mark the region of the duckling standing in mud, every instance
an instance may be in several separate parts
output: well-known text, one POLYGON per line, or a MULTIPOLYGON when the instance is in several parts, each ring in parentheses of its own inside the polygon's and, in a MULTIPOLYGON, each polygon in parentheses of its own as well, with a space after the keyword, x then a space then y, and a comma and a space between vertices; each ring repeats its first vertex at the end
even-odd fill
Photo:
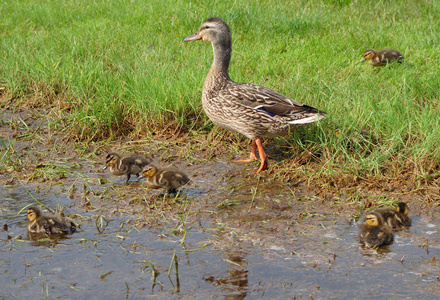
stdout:
POLYGON ((37 207, 30 207, 27 211, 27 218, 29 221, 27 226, 29 233, 45 234, 49 235, 56 234, 70 234, 76 231, 76 226, 73 222, 65 220, 65 218, 59 215, 42 215, 40 209, 37 207))
POLYGON ((139 181, 139 174, 145 166, 147 166, 151 161, 141 156, 135 155, 127 156, 122 158, 116 153, 112 152, 107 155, 106 160, 106 166, 102 169, 104 170, 109 167, 112 174, 118 176, 126 175, 127 177, 125 183, 128 184, 129 179, 132 174, 137 176, 139 181))
POLYGON ((373 211, 380 214, 384 221, 384 224, 391 228, 395 228, 407 226, 411 226, 411 219, 409 216, 409 209, 405 202, 400 202, 397 204, 397 208, 379 208, 373 211))
POLYGON ((363 61, 369 60, 371 65, 376 66, 385 66, 385 65, 394 61, 398 61, 400 63, 402 59, 404 59, 403 55, 398 51, 397 50, 389 49, 383 49, 376 52, 376 51, 372 49, 368 49, 363 53, 363 57, 360 62, 365 62, 363 61))
POLYGON ((366 246, 364 247, 370 248, 374 248, 374 249, 383 245, 387 245, 393 241, 393 234, 391 230, 385 225, 384 226, 384 221, 380 214, 375 212, 372 212, 366 216, 366 224, 361 225, 359 234, 360 242, 366 246))
POLYGON ((146 183, 148 187, 154 189, 158 189, 163 188, 169 193, 176 193, 178 188, 190 182, 190 180, 187 175, 173 167, 159 168, 153 165, 145 167, 142 172, 142 176, 138 179, 146 178, 146 183))

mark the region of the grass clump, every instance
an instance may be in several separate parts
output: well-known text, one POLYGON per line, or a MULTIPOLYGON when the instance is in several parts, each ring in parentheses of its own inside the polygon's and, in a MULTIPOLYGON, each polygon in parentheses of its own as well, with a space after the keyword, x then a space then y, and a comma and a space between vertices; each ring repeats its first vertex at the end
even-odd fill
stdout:
POLYGON ((233 54, 230 71, 232 80, 262 84, 290 97, 328 112, 329 117, 320 123, 294 132, 288 139, 293 146, 292 154, 312 149, 324 166, 319 175, 348 173, 364 177, 382 175, 394 176, 406 170, 424 180, 437 179, 440 157, 439 100, 440 80, 437 68, 440 62, 439 23, 440 4, 435 1, 383 1, 375 2, 318 0, 280 3, 275 1, 242 1, 228 2, 147 1, 116 2, 110 1, 16 1, 0 1, 0 12, 3 17, 0 23, 0 85, 3 96, 24 104, 58 109, 70 136, 78 140, 99 140, 131 134, 146 135, 160 127, 173 125, 180 131, 210 130, 211 126, 202 110, 200 101, 203 82, 212 60, 211 45, 202 42, 184 43, 183 39, 196 31, 205 18, 215 16, 223 18, 231 26, 233 41, 233 54), (389 48, 399 49, 405 57, 405 62, 380 68, 358 63, 364 50, 371 48, 389 48))

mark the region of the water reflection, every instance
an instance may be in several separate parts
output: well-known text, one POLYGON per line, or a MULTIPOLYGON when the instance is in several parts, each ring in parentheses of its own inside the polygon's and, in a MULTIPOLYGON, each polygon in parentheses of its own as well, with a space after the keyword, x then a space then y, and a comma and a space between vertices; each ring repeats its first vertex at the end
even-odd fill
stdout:
POLYGON ((239 253, 242 255, 236 254, 230 254, 226 257, 226 261, 230 262, 227 269, 227 275, 224 279, 225 283, 223 286, 223 294, 225 297, 225 299, 235 300, 244 299, 247 294, 249 284, 248 275, 247 263, 243 256, 243 253, 239 253))
MULTIPOLYGON (((4 199, 1 211, 3 228, 0 232, 0 266, 2 293, 0 297, 13 298, 29 298, 44 287, 44 298, 80 298, 97 299, 97 290, 101 297, 112 299, 128 299, 213 298, 222 297, 226 299, 297 298, 308 299, 310 295, 316 299, 355 297, 361 295, 372 298, 387 294, 389 298, 406 297, 434 299, 438 296, 440 260, 439 220, 415 215, 412 227, 395 233, 395 240, 391 245, 374 250, 361 248, 358 239, 358 225, 348 225, 343 216, 320 218, 318 226, 313 226, 304 219, 298 220, 293 225, 289 219, 281 229, 271 225, 277 218, 252 221, 258 225, 246 227, 246 219, 232 229, 216 230, 216 224, 209 221, 191 223, 182 245, 182 233, 168 234, 175 231, 173 222, 150 225, 146 228, 131 228, 130 220, 133 216, 111 216, 105 211, 87 211, 83 208, 70 207, 70 213, 82 215, 81 230, 69 237, 27 236, 26 220, 16 212, 33 201, 25 189, 14 186, 14 191, 0 187, 0 196, 4 199)), ((55 207, 59 201, 66 206, 73 201, 59 194, 39 192, 38 196, 46 206, 55 207)))
POLYGON ((233 253, 227 253, 223 258, 224 261, 228 263, 228 265, 224 276, 216 276, 212 275, 203 279, 206 281, 211 283, 220 289, 221 293, 226 299, 235 300, 244 299, 248 292, 249 285, 247 264, 248 264, 244 257, 246 253, 240 251, 233 253))

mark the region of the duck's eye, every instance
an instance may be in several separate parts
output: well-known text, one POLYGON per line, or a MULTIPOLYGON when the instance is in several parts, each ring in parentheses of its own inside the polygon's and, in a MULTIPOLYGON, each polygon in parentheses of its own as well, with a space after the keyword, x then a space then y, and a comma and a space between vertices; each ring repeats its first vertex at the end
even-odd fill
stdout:
POLYGON ((207 25, 203 26, 202 26, 201 30, 209 29, 210 27, 207 25))

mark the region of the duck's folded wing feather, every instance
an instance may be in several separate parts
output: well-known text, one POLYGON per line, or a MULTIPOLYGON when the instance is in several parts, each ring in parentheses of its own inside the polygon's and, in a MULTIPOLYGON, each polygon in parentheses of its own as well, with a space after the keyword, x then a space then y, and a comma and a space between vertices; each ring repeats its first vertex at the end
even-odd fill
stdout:
POLYGON ((295 119, 299 117, 296 115, 320 114, 324 116, 325 112, 319 110, 286 97, 268 88, 254 84, 240 83, 242 84, 234 83, 223 89, 218 96, 225 102, 232 102, 267 113, 272 116, 278 115, 279 116, 292 117, 295 119))

